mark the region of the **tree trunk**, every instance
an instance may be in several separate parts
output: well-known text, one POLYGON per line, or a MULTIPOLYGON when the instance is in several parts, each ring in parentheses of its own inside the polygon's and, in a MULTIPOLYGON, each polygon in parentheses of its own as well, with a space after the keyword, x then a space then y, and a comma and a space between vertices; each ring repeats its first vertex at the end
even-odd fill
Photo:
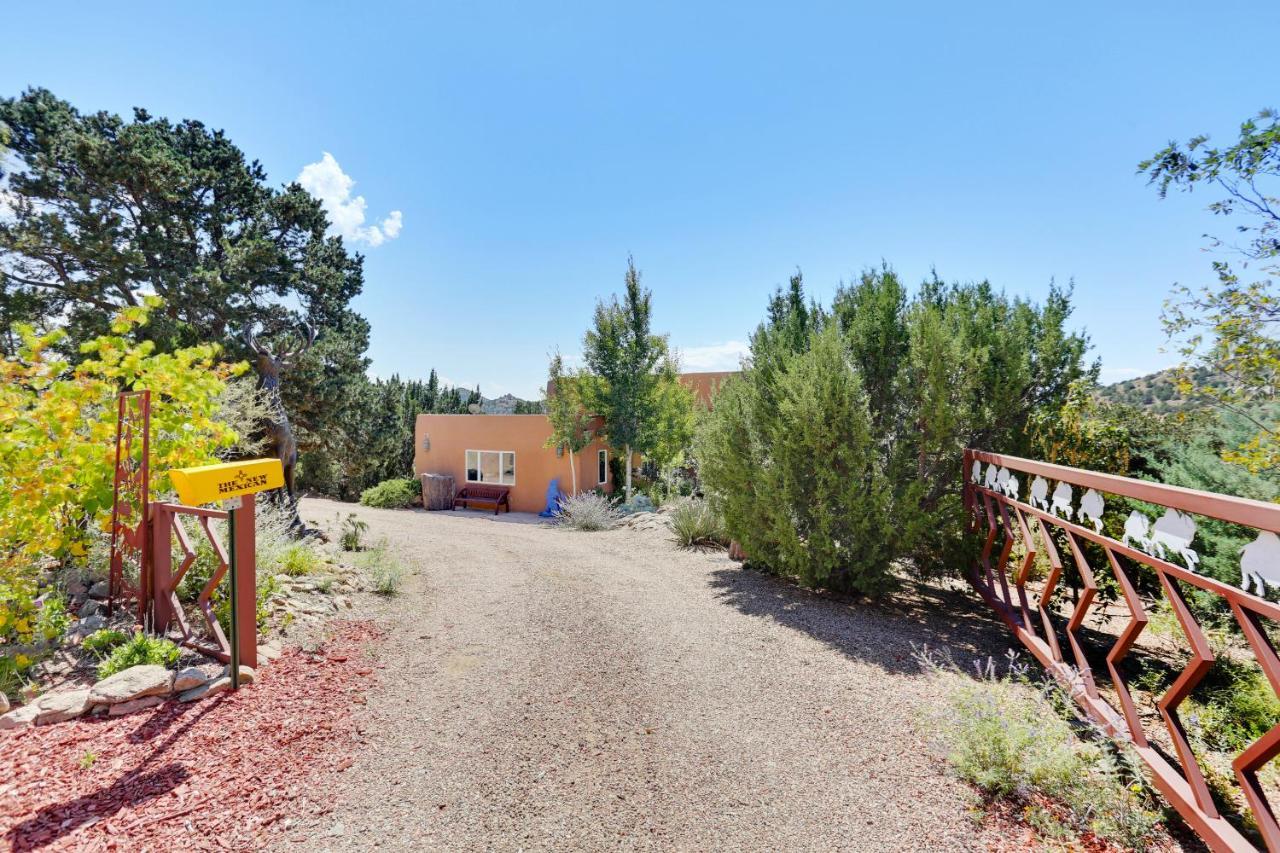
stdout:
POLYGON ((571 495, 576 496, 578 493, 577 479, 576 464, 574 460, 574 452, 571 447, 568 449, 571 466, 572 490, 571 495))
POLYGON ((625 487, 626 503, 630 504, 632 496, 632 481, 631 450, 629 443, 625 448, 624 464, 625 472, 625 487))

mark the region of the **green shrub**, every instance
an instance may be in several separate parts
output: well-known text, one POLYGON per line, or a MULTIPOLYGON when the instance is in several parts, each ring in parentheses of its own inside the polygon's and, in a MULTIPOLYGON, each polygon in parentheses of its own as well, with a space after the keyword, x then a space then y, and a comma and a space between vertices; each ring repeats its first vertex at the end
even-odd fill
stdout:
POLYGON ((180 649, 168 639, 150 636, 140 632, 122 644, 113 649, 110 653, 98 666, 98 677, 102 679, 134 666, 146 664, 162 665, 168 667, 174 665, 180 657, 180 649))
POLYGON ((702 546, 720 546, 726 543, 722 520, 711 504, 704 500, 693 498, 685 498, 678 501, 672 508, 668 517, 672 530, 678 543, 687 548, 702 546))
POLYGON ((130 639, 128 635, 122 631, 104 628, 94 632, 85 638, 82 643, 82 647, 99 658, 107 656, 110 652, 130 639))
POLYGON ((320 568, 323 562, 320 556, 312 546, 304 542, 295 542, 280 554, 277 561, 274 565, 266 567, 268 574, 272 571, 288 576, 295 577, 312 574, 320 568))
POLYGON ((926 656, 923 661, 947 681, 947 699, 930 720, 940 748, 956 775, 978 788, 988 799, 1003 799, 1022 804, 1032 825, 1046 834, 1060 838, 1090 832, 1130 849, 1143 850, 1159 839, 1161 815, 1157 801, 1146 785, 1137 760, 1078 717, 1070 720, 1063 715, 1077 707, 1053 682, 1029 683, 1020 667, 1011 664, 1010 675, 998 676, 990 660, 976 680, 940 666, 926 656), (1046 811, 1034 802, 1037 793, 1059 807, 1046 811), (1091 732, 1091 736, 1079 737, 1078 731, 1091 732))
POLYGON ((617 526, 621 516, 620 512, 613 505, 607 496, 588 492, 566 498, 561 502, 559 511, 556 516, 556 524, 582 531, 600 531, 612 529, 617 526))
POLYGON ((404 508, 413 505, 420 495, 420 485, 416 480, 410 479, 397 478, 384 481, 362 492, 359 502, 363 505, 378 508, 404 508))
POLYGON ((398 594, 404 575, 404 568, 390 552, 386 540, 381 540, 357 558, 357 563, 365 572, 370 580, 371 587, 376 594, 390 597, 398 594))
POLYGON ((650 513, 656 511, 656 506, 653 500, 646 494, 642 492, 638 492, 633 495, 632 500, 628 503, 622 503, 617 508, 620 513, 624 515, 630 515, 636 513, 645 512, 650 513))
POLYGON ((345 551, 361 551, 363 537, 369 528, 368 523, 359 518, 355 513, 350 513, 341 523, 340 546, 345 551))

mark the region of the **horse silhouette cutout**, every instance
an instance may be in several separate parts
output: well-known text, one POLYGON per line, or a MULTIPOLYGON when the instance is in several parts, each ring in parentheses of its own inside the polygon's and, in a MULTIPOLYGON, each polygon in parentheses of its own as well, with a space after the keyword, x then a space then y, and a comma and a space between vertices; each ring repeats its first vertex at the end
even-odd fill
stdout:
POLYGON ((1126 520, 1121 542, 1124 546, 1132 545, 1144 551, 1151 547, 1149 521, 1145 516, 1134 509, 1126 520))
POLYGON ((980 461, 975 460, 972 467, 971 480, 974 483, 980 483, 982 476, 982 466, 980 461))
POLYGON ((1163 559, 1170 550, 1182 558, 1187 568, 1195 571, 1199 561, 1199 555, 1190 547, 1196 532, 1196 524, 1190 516, 1168 507, 1165 512, 1152 528, 1150 543, 1151 553, 1163 559))
POLYGON ((984 484, 987 489, 994 490, 998 489, 998 470, 993 462, 987 466, 985 477, 984 484))
POLYGON ((1048 511, 1070 520, 1074 513, 1072 506, 1073 490, 1071 486, 1065 482, 1059 482, 1053 492, 1051 505, 1048 511))
POLYGON ((1030 489, 1030 503, 1034 506, 1046 511, 1049 511, 1048 492, 1048 482, 1039 476, 1036 476, 1032 482, 1030 489))
MULTIPOLYGON (((1079 517, 1082 522, 1087 517, 1092 523, 1096 532, 1101 533, 1103 524, 1102 519, 1105 504, 1101 495, 1095 489, 1089 489, 1083 496, 1079 510, 1079 517)), ((1055 505, 1057 501, 1057 495, 1055 491, 1055 505)))
POLYGON ((1256 539, 1241 550, 1241 587, 1245 592, 1249 592, 1250 584, 1254 585, 1254 594, 1263 595, 1269 586, 1280 587, 1280 539, 1275 532, 1260 531, 1256 539))

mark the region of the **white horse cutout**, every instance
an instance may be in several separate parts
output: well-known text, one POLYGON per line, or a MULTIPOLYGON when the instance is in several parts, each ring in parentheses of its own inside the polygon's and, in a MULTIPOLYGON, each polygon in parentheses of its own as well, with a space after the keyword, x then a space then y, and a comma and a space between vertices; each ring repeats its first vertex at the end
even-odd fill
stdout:
POLYGON ((1039 476, 1036 476, 1031 485, 1030 492, 1030 503, 1035 506, 1043 510, 1048 511, 1049 507, 1048 500, 1048 482, 1039 476))
POLYGON ((1168 507, 1165 512, 1153 527, 1150 541, 1151 553, 1164 560, 1167 551, 1171 551, 1181 556, 1187 568, 1195 571, 1199 562, 1199 555, 1190 547, 1196 532, 1196 524, 1190 516, 1168 507))
POLYGON ((1142 550, 1150 548, 1150 537, 1149 520, 1142 514, 1134 509, 1126 520, 1124 527, 1124 531, 1121 542, 1127 546, 1132 544, 1142 550))
POLYGON ((1004 492, 1010 499, 1018 500, 1020 491, 1020 484, 1018 478, 1006 469, 1002 469, 1001 473, 1005 475, 1002 488, 1004 492))
MULTIPOLYGON (((1080 520, 1087 518, 1092 522, 1096 532, 1101 533, 1102 529, 1102 518, 1105 504, 1101 495, 1095 489, 1088 489, 1082 499, 1079 511, 1080 520)), ((1055 505, 1057 500, 1057 496, 1055 491, 1055 505)))
POLYGON ((981 480, 982 474, 982 469, 981 462, 975 459, 972 466, 971 481, 978 484, 981 480))
POLYGON ((1253 542, 1243 548, 1241 554, 1241 588, 1248 593, 1252 582, 1255 594, 1263 596, 1268 586, 1280 586, 1280 539, 1275 532, 1261 531, 1253 542))
POLYGON ((994 463, 990 463, 986 470, 984 484, 987 489, 994 490, 998 489, 998 470, 994 463))
POLYGON ((1053 493, 1050 512, 1070 520, 1073 515, 1072 501, 1073 497, 1073 491, 1071 486, 1064 482, 1059 482, 1053 493))

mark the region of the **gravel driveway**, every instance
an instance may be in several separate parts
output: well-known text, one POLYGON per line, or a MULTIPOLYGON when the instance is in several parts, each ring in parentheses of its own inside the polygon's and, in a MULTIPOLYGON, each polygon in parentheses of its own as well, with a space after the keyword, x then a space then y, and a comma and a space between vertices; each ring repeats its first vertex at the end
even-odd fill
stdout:
POLYGON ((341 777, 340 807, 322 824, 300 827, 307 849, 552 850, 949 850, 973 846, 967 794, 926 750, 918 723, 922 710, 937 699, 935 681, 917 669, 911 643, 950 647, 958 659, 1003 651, 1004 632, 962 596, 931 589, 883 606, 833 601, 741 568, 719 552, 684 552, 659 531, 574 532, 537 525, 528 516, 376 510, 308 498, 301 507, 308 521, 325 521, 354 510, 370 524, 370 537, 386 537, 411 572, 398 598, 368 605, 387 630, 381 686, 370 695, 365 730, 369 747, 341 777))

